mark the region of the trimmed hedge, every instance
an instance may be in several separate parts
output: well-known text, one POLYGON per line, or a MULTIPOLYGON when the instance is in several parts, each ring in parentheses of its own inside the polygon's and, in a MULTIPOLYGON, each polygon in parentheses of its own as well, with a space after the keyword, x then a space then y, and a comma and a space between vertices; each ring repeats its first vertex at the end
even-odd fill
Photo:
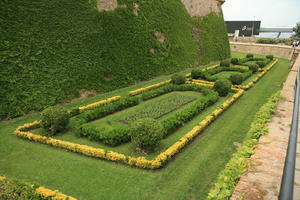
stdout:
POLYGON ((42 110, 47 107, 78 96, 80 89, 95 90, 99 92, 105 92, 124 87, 134 83, 139 80, 146 80, 161 74, 169 74, 197 64, 206 64, 213 60, 220 60, 230 57, 230 48, 223 16, 213 13, 203 17, 190 17, 184 6, 180 0, 150 0, 146 1, 118 0, 119 5, 123 4, 128 5, 108 12, 100 12, 95 9, 96 1, 80 0, 76 1, 62 0, 41 1, 31 0, 17 0, 11 1, 5 0, 0 2, 0 32, 1 38, 0 47, 2 51, 0 58, 1 69, 0 74, 0 119, 22 115, 31 110, 42 110), (154 35, 155 31, 160 31, 165 37, 165 42, 159 42, 154 35), (138 3, 140 8, 138 16, 133 14, 134 2, 138 3))
POLYGON ((152 118, 141 118, 132 123, 131 126, 132 131, 131 140, 136 146, 138 148, 148 151, 152 151, 159 145, 161 140, 163 136, 162 132, 163 128, 160 122, 152 118))
POLYGON ((172 83, 178 85, 184 84, 186 81, 186 77, 184 75, 180 74, 174 74, 173 76, 172 74, 171 81, 172 83))
POLYGON ((243 82, 243 78, 242 74, 239 74, 235 73, 230 76, 230 81, 233 82, 231 83, 235 85, 239 85, 243 82))
POLYGON ((259 67, 257 64, 251 64, 253 65, 249 65, 249 70, 250 70, 254 73, 258 71, 259 67))
POLYGON ((232 58, 231 60, 231 64, 236 65, 238 65, 239 61, 239 59, 237 58, 232 58))
POLYGON ((231 62, 229 61, 231 60, 224 60, 220 62, 220 66, 223 67, 230 67, 231 62))
POLYGON ((59 106, 53 106, 55 107, 50 107, 44 110, 41 114, 41 119, 42 117, 41 124, 42 128, 46 131, 46 135, 48 136, 52 136, 56 134, 58 132, 65 130, 69 122, 69 119, 70 115, 67 109, 63 107, 59 106))
POLYGON ((214 84, 213 89, 218 92, 219 95, 223 97, 227 96, 231 89, 232 85, 230 81, 226 79, 220 79, 222 80, 217 80, 214 84))

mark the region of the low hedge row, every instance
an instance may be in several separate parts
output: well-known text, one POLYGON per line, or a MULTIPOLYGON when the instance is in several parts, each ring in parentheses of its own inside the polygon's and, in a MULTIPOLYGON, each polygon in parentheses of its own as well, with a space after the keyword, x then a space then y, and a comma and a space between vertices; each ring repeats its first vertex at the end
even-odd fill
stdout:
POLYGON ((1 176, 0 177, 0 199, 7 200, 25 199, 36 200, 77 200, 77 199, 67 195, 63 194, 56 190, 55 191, 42 187, 40 187, 20 181, 20 180, 8 178, 1 176))
POLYGON ((131 137, 132 130, 128 127, 120 127, 109 130, 102 128, 102 129, 87 123, 93 120, 98 119, 107 115, 124 109, 135 105, 139 104, 140 100, 146 100, 174 91, 194 91, 201 92, 205 97, 200 99, 183 110, 177 113, 172 117, 166 119, 161 122, 164 128, 164 136, 166 136, 191 119, 200 112, 217 101, 218 99, 218 94, 210 89, 206 87, 195 85, 189 84, 177 85, 171 84, 167 84, 158 88, 144 92, 140 96, 136 96, 128 97, 112 103, 103 106, 96 109, 87 111, 75 117, 71 122, 72 126, 75 130, 77 136, 87 137, 92 140, 98 141, 111 146, 115 146, 120 144, 126 142, 130 141, 131 137))
POLYGON ((254 152, 255 149, 261 136, 268 134, 268 127, 267 123, 271 120, 271 115, 274 111, 276 107, 277 103, 280 98, 280 93, 278 92, 271 96, 266 104, 262 106, 255 116, 255 120, 252 122, 251 127, 246 136, 243 142, 242 146, 239 147, 236 153, 233 154, 230 160, 227 164, 224 170, 220 173, 216 182, 214 186, 210 191, 208 195, 207 200, 222 200, 230 198, 240 178, 247 169, 249 165, 249 159, 254 152))
POLYGON ((96 141, 112 146, 116 146, 123 143, 130 141, 131 137, 131 132, 132 130, 128 127, 127 126, 111 129, 113 130, 108 130, 104 128, 99 128, 89 123, 84 123, 86 124, 81 125, 79 131, 77 131, 77 136, 90 138, 88 139, 96 141))

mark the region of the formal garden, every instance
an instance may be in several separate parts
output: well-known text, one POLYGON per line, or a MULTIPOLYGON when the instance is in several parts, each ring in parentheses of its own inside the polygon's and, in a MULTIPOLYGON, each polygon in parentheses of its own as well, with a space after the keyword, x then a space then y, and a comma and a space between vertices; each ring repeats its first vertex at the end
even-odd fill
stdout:
MULTIPOLYGON (((226 182, 221 175, 235 164, 226 164, 236 152, 240 152, 248 138, 258 139, 261 133, 256 131, 254 135, 248 137, 250 128, 255 121, 257 113, 263 105, 271 105, 269 109, 276 107, 277 95, 289 71, 289 61, 281 58, 275 58, 271 55, 265 56, 232 52, 232 58, 208 65, 196 67, 168 76, 163 76, 131 86, 66 104, 49 107, 41 112, 1 122, 0 128, 2 135, 0 157, 0 174, 8 177, 12 177, 59 191, 79 199, 217 199, 222 199, 232 191, 232 186, 227 185, 222 192, 219 186, 226 182)), ((36 187, 39 198, 53 198, 63 194, 36 187)), ((251 155, 250 149, 256 145, 252 142, 247 152, 247 156, 251 155)), ((8 179, 3 178, 2 182, 8 179)))

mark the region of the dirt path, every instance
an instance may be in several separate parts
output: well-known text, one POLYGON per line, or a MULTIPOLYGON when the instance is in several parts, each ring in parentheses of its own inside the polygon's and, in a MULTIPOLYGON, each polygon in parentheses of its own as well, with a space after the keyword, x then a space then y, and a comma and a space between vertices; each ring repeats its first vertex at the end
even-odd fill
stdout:
MULTIPOLYGON (((300 55, 299 55, 282 89, 281 95, 285 98, 279 102, 276 112, 272 117, 272 121, 268 124, 269 128, 269 134, 261 137, 259 141, 259 144, 254 153, 250 159, 251 164, 247 172, 242 176, 230 200, 237 200, 242 197, 246 200, 277 200, 279 192, 281 179, 283 170, 289 134, 293 109, 294 91, 295 80, 297 75, 296 71, 300 63, 300 55)), ((300 179, 296 176, 296 182, 300 187, 300 179)), ((300 171, 300 164, 298 161, 298 171, 300 171)), ((300 160, 300 147, 298 156, 300 160)), ((300 191, 295 190, 295 194, 300 191)), ((300 146, 300 142, 298 142, 298 146, 300 146)))

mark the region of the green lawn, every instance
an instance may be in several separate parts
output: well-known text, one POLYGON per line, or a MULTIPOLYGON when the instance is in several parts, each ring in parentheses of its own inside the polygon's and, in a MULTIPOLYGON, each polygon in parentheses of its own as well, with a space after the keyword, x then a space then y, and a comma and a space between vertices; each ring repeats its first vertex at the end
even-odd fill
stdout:
MULTIPOLYGON (((109 200, 129 200, 154 199, 169 200, 204 199, 218 174, 222 170, 232 154, 237 149, 233 142, 241 142, 247 132, 255 114, 273 93, 279 90, 289 71, 289 61, 281 58, 279 63, 249 90, 208 128, 162 169, 153 171, 134 168, 124 165, 92 158, 45 145, 27 141, 11 135, 16 127, 40 118, 38 113, 30 114, 23 117, 0 123, 0 175, 18 178, 34 184, 45 186, 51 189, 58 189, 63 192, 79 199, 94 200, 104 199, 109 200)), ((169 76, 164 76, 137 85, 92 97, 65 105, 69 108, 86 104, 115 95, 126 95, 128 91, 156 83, 169 78, 169 76)), ((201 117, 201 115, 170 136, 170 142, 177 140, 179 136, 189 130, 201 117)), ((69 140, 78 140, 66 134, 61 136, 69 140)), ((234 57, 240 57, 246 54, 232 53, 234 57)), ((83 143, 94 144, 86 139, 83 143)), ((191 71, 187 70, 182 73, 191 71)))

